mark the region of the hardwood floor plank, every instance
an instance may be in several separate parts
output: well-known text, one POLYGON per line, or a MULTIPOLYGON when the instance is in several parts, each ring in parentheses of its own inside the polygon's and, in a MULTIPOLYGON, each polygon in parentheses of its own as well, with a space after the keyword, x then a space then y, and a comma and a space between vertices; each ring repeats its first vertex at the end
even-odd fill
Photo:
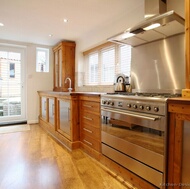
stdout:
POLYGON ((56 142, 42 129, 37 125, 30 125, 30 131, 2 134, 0 134, 0 188, 3 189, 72 189, 124 189, 128 188, 115 179, 87 155, 80 150, 75 150, 71 152, 61 146, 56 142))

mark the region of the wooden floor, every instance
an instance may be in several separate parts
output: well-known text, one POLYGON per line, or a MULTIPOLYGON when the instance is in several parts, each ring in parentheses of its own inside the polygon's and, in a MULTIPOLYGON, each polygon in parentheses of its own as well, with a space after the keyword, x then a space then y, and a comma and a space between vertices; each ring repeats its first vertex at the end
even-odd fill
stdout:
POLYGON ((69 152, 58 144, 37 125, 31 125, 30 131, 12 133, 4 134, 0 134, 0 189, 124 189, 128 188, 114 178, 107 172, 99 166, 97 162, 93 160, 79 149, 72 152, 69 152))

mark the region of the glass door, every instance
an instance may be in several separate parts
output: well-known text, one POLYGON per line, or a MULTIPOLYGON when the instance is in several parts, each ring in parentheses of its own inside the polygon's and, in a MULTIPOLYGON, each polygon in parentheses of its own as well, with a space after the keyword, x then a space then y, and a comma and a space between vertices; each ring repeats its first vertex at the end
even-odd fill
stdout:
POLYGON ((25 94, 25 83, 24 70, 25 50, 24 48, 8 47, 0 46, 0 123, 7 123, 26 121, 25 94))

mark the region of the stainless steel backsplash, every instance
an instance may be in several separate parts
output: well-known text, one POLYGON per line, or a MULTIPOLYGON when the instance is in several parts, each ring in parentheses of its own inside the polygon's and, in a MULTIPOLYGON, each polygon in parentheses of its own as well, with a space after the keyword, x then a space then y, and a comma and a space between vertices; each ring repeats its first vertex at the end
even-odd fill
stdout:
POLYGON ((173 37, 158 41, 154 42, 144 45, 132 48, 132 52, 131 75, 131 82, 132 88, 138 91, 143 91, 143 90, 147 91, 170 90, 180 90, 185 88, 185 35, 181 34, 173 37))

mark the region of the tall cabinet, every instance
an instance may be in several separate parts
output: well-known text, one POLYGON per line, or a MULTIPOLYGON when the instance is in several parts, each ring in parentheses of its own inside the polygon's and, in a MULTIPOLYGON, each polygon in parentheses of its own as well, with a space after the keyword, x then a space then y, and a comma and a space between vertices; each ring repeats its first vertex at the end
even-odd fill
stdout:
POLYGON ((65 41, 63 41, 61 42, 53 48, 54 58, 54 85, 53 90, 56 91, 61 91, 65 92, 68 91, 69 86, 69 82, 65 83, 65 80, 68 76, 71 80, 71 87, 73 90, 74 92, 75 80, 75 42, 65 41))

